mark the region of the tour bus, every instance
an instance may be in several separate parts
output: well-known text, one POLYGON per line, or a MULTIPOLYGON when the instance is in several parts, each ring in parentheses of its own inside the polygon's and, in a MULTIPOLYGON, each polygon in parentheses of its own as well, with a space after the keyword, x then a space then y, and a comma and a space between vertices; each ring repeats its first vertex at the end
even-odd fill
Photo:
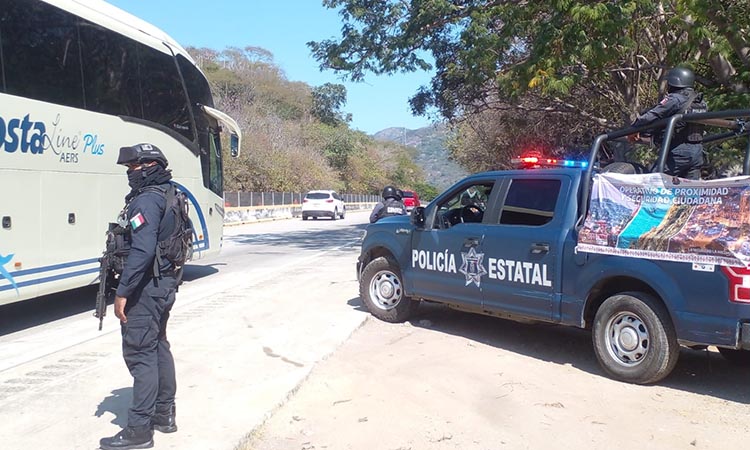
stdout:
POLYGON ((124 167, 116 164, 119 147, 148 142, 160 148, 168 159, 175 183, 189 198, 194 230, 194 260, 220 251, 224 210, 220 130, 226 131, 232 157, 239 154, 241 132, 235 121, 215 108, 206 78, 185 50, 161 30, 105 2, 97 0, 0 0, 0 226, 0 305, 98 282, 99 259, 104 248, 107 223, 114 222, 129 190, 124 167))

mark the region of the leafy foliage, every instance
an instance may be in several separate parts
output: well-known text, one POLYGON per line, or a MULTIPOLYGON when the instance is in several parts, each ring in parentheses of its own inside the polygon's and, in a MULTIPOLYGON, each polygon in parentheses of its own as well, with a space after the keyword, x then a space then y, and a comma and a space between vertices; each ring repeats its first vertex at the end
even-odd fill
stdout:
POLYGON ((665 90, 664 76, 669 68, 682 64, 695 69, 711 110, 747 106, 750 83, 750 22, 747 1, 713 0, 624 0, 618 1, 558 0, 518 1, 513 0, 324 0, 326 7, 338 9, 344 23, 340 39, 307 43, 323 68, 337 71, 354 80, 362 80, 367 72, 382 74, 434 68, 435 74, 429 86, 422 86, 411 99, 412 110, 421 115, 433 107, 456 126, 456 139, 452 141, 456 159, 468 165, 469 169, 507 164, 507 156, 537 142, 553 150, 563 147, 574 147, 595 134, 630 123, 640 111, 653 105, 665 90))
POLYGON ((346 89, 343 85, 328 83, 312 89, 312 114, 319 120, 325 124, 330 125, 335 125, 344 122, 351 122, 351 114, 342 113, 341 108, 346 104, 346 89))
POLYGON ((239 158, 225 157, 225 189, 244 191, 287 191, 301 192, 313 189, 330 188, 353 193, 379 193, 385 184, 394 184, 406 186, 426 185, 422 171, 416 166, 410 149, 390 143, 379 142, 361 132, 350 129, 348 123, 352 117, 343 111, 346 101, 346 91, 343 86, 329 83, 314 88, 304 83, 288 81, 280 68, 274 64, 272 53, 254 46, 242 49, 230 48, 220 52, 203 48, 188 49, 209 80, 216 105, 236 119, 243 131, 243 147, 239 158))

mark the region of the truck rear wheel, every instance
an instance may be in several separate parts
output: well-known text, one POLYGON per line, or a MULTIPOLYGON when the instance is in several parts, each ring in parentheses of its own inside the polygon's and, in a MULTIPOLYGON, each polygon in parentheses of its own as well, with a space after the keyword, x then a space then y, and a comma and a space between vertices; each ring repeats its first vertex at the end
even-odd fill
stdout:
POLYGON ((419 303, 404 295, 402 277, 397 263, 391 257, 378 257, 367 264, 362 274, 360 282, 360 295, 369 312, 380 320, 393 323, 403 322, 413 315, 417 308, 419 303))
POLYGON ((750 351, 746 350, 741 350, 718 347, 718 352, 727 360, 733 364, 742 367, 750 367, 750 351))
POLYGON ((664 378, 673 370, 679 355, 679 346, 670 317, 664 306, 652 296, 641 292, 626 292, 609 297, 600 307, 595 316, 592 333, 594 348, 598 361, 607 374, 618 380, 639 384, 654 383, 664 378))

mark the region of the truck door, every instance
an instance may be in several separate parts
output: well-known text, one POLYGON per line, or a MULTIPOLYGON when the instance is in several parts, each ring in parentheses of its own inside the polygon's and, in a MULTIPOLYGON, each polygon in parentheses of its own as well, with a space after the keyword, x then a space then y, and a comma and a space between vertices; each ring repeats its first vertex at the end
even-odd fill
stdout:
POLYGON ((504 180, 498 216, 487 225, 484 243, 484 252, 488 271, 483 288, 483 309, 499 311, 523 317, 552 320, 553 308, 561 285, 560 268, 563 234, 560 226, 566 202, 560 201, 561 193, 567 193, 570 183, 568 177, 542 174, 532 176, 522 174, 504 180))
POLYGON ((482 301, 481 286, 482 277, 486 272, 485 264, 482 259, 482 243, 486 228, 483 219, 493 185, 493 180, 471 179, 440 197, 435 203, 430 205, 430 210, 427 214, 429 223, 424 229, 414 230, 409 268, 415 296, 429 299, 481 308, 482 301))

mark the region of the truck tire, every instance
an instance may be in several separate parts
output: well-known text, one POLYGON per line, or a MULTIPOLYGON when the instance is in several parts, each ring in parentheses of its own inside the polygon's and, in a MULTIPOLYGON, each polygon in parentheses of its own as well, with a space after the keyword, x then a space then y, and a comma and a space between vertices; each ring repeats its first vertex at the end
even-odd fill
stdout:
POLYGON ((404 295, 402 277, 397 263, 391 257, 378 257, 368 263, 362 273, 360 284, 360 295, 369 312, 374 316, 383 321, 393 323, 403 322, 414 314, 418 306, 419 302, 404 295))
POLYGON ((741 350, 718 347, 718 351, 729 362, 740 367, 750 367, 750 351, 746 350, 741 350))
POLYGON ((652 296, 642 292, 624 292, 610 297, 599 307, 594 320, 592 334, 594 348, 598 361, 608 375, 622 381, 638 384, 647 384, 656 382, 664 378, 673 370, 679 355, 679 347, 673 325, 665 307, 652 296))

